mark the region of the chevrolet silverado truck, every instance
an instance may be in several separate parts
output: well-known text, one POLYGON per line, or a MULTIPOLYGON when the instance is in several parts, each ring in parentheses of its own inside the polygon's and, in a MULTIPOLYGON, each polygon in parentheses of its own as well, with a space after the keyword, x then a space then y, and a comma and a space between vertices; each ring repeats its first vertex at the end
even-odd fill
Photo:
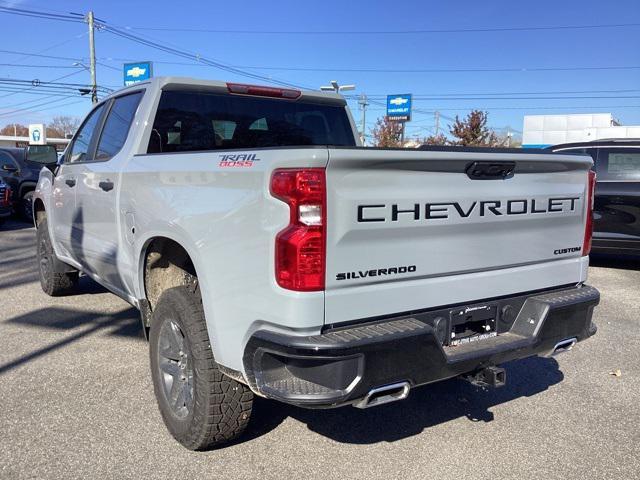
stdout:
POLYGON ((49 296, 71 293, 81 271, 140 310, 142 327, 150 343, 150 368, 159 409, 170 433, 188 449, 203 449, 232 440, 247 427, 255 395, 310 408, 349 406, 364 408, 404 399, 414 387, 460 376, 480 386, 501 386, 506 380, 503 362, 564 351, 595 333, 591 312, 599 300, 598 290, 586 285, 591 237, 594 178, 590 156, 539 151, 450 148, 415 150, 362 148, 345 100, 338 94, 166 77, 136 84, 105 98, 87 115, 55 171, 42 170, 33 201, 40 283, 49 296))

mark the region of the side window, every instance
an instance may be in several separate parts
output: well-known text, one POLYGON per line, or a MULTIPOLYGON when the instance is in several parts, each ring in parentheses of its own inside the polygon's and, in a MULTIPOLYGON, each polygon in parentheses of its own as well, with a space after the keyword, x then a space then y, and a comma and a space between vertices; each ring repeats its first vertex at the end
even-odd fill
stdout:
POLYGON ((104 109, 104 104, 102 104, 91 113, 80 129, 75 138, 68 158, 70 163, 93 160, 90 157, 91 153, 89 150, 91 145, 91 141, 95 130, 104 109))
POLYGON ((4 152, 0 152, 0 176, 2 172, 4 172, 17 170, 17 166, 15 162, 10 154, 4 152))
POLYGON ((601 148, 598 153, 597 170, 598 180, 609 180, 613 181, 620 180, 640 180, 640 147, 634 147, 630 148, 601 148))
POLYGON ((560 150, 557 152, 562 153, 564 152, 569 153, 576 153, 587 154, 591 156, 594 162, 593 170, 595 170, 597 163, 597 154, 598 150, 595 148, 582 147, 584 148, 573 148, 560 150))
POLYGON ((139 103, 142 96, 142 91, 116 98, 109 112, 98 143, 95 160, 105 161, 111 158, 119 152, 125 142, 139 103))

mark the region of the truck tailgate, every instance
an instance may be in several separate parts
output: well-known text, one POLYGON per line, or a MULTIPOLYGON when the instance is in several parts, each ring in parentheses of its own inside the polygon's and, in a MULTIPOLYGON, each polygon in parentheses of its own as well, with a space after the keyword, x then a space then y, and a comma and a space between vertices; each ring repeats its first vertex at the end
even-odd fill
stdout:
POLYGON ((468 151, 413 151, 330 148, 327 172, 327 263, 325 323, 330 324, 494 297, 585 281, 588 259, 582 256, 586 216, 587 172, 591 164, 591 157, 542 153, 503 153, 468 151), (496 170, 487 165, 497 165, 514 171, 505 177, 479 179, 480 174, 496 170))

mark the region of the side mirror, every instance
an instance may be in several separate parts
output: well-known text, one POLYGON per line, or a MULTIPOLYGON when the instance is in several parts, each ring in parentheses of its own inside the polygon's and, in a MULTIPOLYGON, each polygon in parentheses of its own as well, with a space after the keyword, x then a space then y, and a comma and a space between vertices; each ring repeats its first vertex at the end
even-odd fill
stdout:
POLYGON ((51 145, 28 145, 26 155, 26 160, 30 162, 41 164, 43 166, 55 166, 58 160, 57 152, 55 147, 51 145))

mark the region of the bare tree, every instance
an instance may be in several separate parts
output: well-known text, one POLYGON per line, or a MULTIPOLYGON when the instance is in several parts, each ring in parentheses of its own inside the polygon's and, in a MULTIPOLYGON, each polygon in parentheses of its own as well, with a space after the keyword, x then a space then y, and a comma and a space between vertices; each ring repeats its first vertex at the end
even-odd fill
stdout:
POLYGON ((47 135, 53 137, 64 138, 68 135, 74 134, 78 127, 80 123, 80 119, 76 117, 66 116, 55 116, 52 120, 47 126, 47 135))
POLYGON ((21 124, 8 124, 0 130, 0 135, 15 136, 13 135, 22 136, 28 136, 29 130, 28 132, 28 127, 21 124))

